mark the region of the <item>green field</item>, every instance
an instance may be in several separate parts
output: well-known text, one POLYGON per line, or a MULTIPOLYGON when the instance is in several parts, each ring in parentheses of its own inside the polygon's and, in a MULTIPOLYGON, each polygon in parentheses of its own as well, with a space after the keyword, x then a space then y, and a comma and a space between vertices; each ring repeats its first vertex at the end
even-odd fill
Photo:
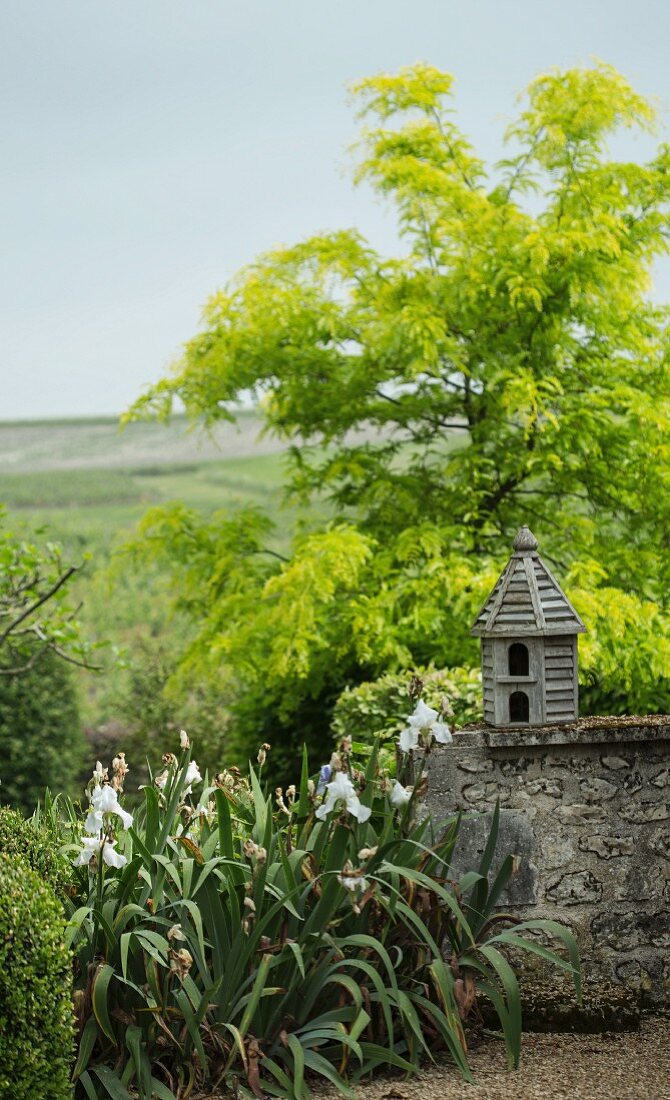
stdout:
POLYGON ((208 514, 219 508, 235 508, 252 502, 275 514, 279 511, 284 473, 282 456, 277 446, 258 440, 259 422, 250 414, 242 415, 240 432, 229 425, 219 429, 213 438, 188 432, 185 421, 177 417, 172 425, 136 424, 120 433, 116 419, 92 419, 15 423, 0 423, 0 502, 31 526, 44 526, 51 537, 63 542, 71 554, 85 550, 108 557, 111 548, 127 536, 149 506, 179 500, 208 514))

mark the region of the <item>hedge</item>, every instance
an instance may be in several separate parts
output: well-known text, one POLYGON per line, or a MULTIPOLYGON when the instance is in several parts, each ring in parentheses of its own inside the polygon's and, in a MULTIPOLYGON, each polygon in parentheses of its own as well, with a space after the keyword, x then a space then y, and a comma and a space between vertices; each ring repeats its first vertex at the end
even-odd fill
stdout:
POLYGON ((52 891, 27 864, 6 854, 0 854, 0 1095, 20 1100, 65 1100, 71 1096, 70 1075, 73 1050, 74 1022, 71 995, 71 957, 64 943, 64 917, 62 908, 52 891))
POLYGON ((62 897, 72 877, 72 867, 70 862, 58 852, 58 841, 44 828, 36 825, 30 820, 26 820, 19 812, 7 807, 0 806, 0 854, 5 854, 13 859, 20 857, 38 874, 41 880, 47 882, 58 896, 62 897))

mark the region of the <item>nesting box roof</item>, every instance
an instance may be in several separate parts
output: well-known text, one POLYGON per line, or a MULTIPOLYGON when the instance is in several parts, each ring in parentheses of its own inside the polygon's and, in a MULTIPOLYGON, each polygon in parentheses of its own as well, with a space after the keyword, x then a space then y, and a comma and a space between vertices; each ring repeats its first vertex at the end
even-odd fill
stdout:
POLYGON ((537 636, 575 634, 585 632, 584 624, 537 551, 538 543, 529 528, 524 526, 519 530, 513 545, 514 552, 485 604, 481 610, 470 633, 475 636, 537 636))

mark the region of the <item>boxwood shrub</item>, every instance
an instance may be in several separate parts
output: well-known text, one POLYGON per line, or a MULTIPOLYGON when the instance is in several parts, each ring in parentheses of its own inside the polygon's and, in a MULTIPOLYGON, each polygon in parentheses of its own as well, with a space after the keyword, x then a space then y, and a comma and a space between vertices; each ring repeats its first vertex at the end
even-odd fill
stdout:
POLYGON ((58 896, 62 897, 72 876, 72 870, 70 862, 58 852, 58 840, 45 828, 25 819, 19 812, 8 807, 0 806, 0 854, 5 854, 14 859, 20 856, 41 879, 49 884, 58 896))
POLYGON ((26 863, 3 852, 0 856, 0 1096, 21 1100, 65 1100, 71 1096, 70 1075, 73 1048, 74 1024, 71 997, 71 959, 64 942, 64 913, 53 892, 26 863))

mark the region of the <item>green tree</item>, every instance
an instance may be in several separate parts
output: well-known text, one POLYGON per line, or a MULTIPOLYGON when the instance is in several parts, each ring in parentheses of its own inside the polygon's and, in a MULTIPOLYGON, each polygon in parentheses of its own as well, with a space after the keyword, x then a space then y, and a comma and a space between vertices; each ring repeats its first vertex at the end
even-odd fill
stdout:
POLYGON ((257 515, 217 516, 207 523, 180 507, 150 513, 142 526, 146 546, 173 561, 181 601, 199 625, 181 668, 214 668, 242 709, 261 692, 266 714, 296 726, 305 707, 323 715, 342 684, 414 663, 461 664, 476 654, 466 631, 475 607, 493 580, 518 525, 529 522, 590 628, 582 663, 606 700, 623 691, 627 706, 655 709, 666 695, 670 650, 667 600, 670 578, 670 377, 668 365, 668 309, 648 297, 653 261, 669 251, 670 148, 661 144, 648 164, 618 162, 608 151, 608 139, 622 128, 654 129, 654 108, 609 66, 548 73, 530 84, 522 113, 506 134, 508 155, 489 171, 454 121, 451 109, 452 77, 426 65, 364 80, 353 88, 365 118, 357 176, 395 206, 405 250, 392 260, 380 255, 355 231, 336 232, 263 255, 206 304, 203 331, 191 340, 176 371, 141 398, 129 414, 169 416, 175 399, 204 424, 235 417, 235 406, 250 392, 260 400, 268 430, 287 441, 289 492, 305 499, 328 498, 337 521, 298 537, 285 562, 267 555, 268 529, 257 515))
POLYGON ((69 585, 80 567, 64 562, 61 545, 48 540, 40 545, 33 539, 28 539, 8 528, 5 509, 0 505, 0 670, 0 676, 13 676, 33 668, 45 652, 50 651, 70 663, 89 668, 93 647, 82 638, 77 617, 78 609, 69 598, 69 585))
POLYGON ((0 674, 0 806, 9 805, 27 814, 32 813, 42 797, 46 787, 75 795, 83 761, 84 741, 79 715, 77 694, 71 668, 52 651, 47 649, 41 652, 39 661, 30 667, 6 676, 0 674))

